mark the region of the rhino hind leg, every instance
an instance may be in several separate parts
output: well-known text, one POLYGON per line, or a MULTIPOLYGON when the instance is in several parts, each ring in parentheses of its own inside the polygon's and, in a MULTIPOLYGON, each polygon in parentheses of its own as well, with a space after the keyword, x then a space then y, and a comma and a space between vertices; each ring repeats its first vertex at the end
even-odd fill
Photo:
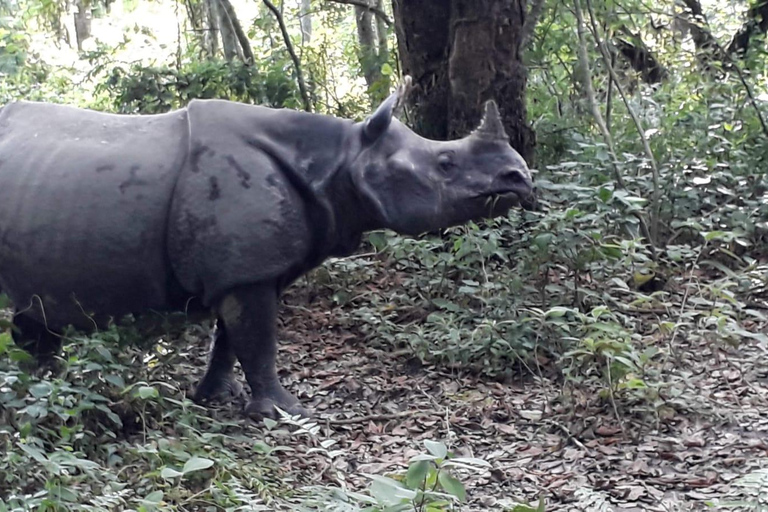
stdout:
POLYGON ((61 335, 52 331, 45 325, 35 320, 24 314, 15 313, 12 322, 16 328, 12 332, 12 336, 15 344, 33 355, 40 364, 47 364, 52 362, 54 358, 61 350, 61 335))
POLYGON ((199 403, 204 403, 214 401, 224 401, 239 396, 243 393, 243 387, 237 380, 234 373, 234 365, 236 361, 236 356, 228 339, 226 328, 219 318, 212 334, 212 344, 207 372, 195 391, 194 400, 199 403))
POLYGON ((219 302, 219 317, 223 320, 227 336, 227 340, 241 365, 251 389, 251 398, 245 410, 246 415, 257 418, 277 417, 276 406, 292 415, 308 416, 308 412, 299 405, 299 401, 280 384, 276 368, 277 343, 276 336, 277 301, 277 287, 273 282, 242 287, 229 293, 219 302))

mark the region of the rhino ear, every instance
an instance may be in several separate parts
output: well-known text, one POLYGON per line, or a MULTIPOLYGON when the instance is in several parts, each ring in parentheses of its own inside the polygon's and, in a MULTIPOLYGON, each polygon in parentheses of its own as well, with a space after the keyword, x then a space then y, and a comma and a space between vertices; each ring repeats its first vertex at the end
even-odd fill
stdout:
POLYGON ((485 104, 485 113, 480 125, 473 133, 474 136, 488 140, 493 140, 508 141, 508 137, 505 131, 496 102, 492 100, 488 100, 485 104))
POLYGON ((412 81, 411 77, 406 75, 395 92, 391 94, 365 122, 363 132, 366 138, 370 141, 376 140, 386 131, 390 124, 394 113, 401 109, 411 88, 412 81))

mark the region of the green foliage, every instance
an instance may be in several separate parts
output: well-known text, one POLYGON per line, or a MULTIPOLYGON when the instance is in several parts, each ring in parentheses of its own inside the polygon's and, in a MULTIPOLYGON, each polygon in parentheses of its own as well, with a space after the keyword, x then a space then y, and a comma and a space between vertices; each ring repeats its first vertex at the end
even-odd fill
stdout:
POLYGON ((396 512, 400 511, 435 512, 458 510, 467 500, 467 491, 457 475, 458 470, 475 472, 491 467, 488 463, 480 459, 451 456, 446 445, 441 442, 427 440, 423 443, 427 451, 410 459, 407 472, 388 476, 376 475, 368 475, 371 482, 367 493, 356 493, 335 489, 317 489, 319 496, 306 504, 320 510, 363 510, 367 512, 396 512))
POLYGON ((271 106, 284 106, 296 94, 293 83, 283 73, 271 73, 261 76, 257 68, 238 62, 214 61, 190 62, 182 68, 164 67, 145 67, 138 64, 126 69, 119 66, 112 68, 109 78, 97 87, 97 91, 106 93, 110 96, 115 110, 126 113, 162 113, 184 106, 193 99, 228 99, 271 106))
POLYGON ((183 369, 175 382, 167 379, 174 371, 173 354, 161 342, 145 352, 122 340, 120 331, 112 329, 91 337, 76 336, 65 343, 63 356, 56 371, 31 371, 29 356, 14 346, 7 331, 0 336, 0 511, 40 510, 63 511, 86 510, 152 510, 213 504, 222 508, 250 506, 262 502, 252 489, 260 489, 264 497, 276 492, 280 485, 276 478, 276 460, 248 435, 240 422, 232 423, 208 416, 184 397, 183 369), (244 458, 254 462, 243 466, 237 462, 244 458))

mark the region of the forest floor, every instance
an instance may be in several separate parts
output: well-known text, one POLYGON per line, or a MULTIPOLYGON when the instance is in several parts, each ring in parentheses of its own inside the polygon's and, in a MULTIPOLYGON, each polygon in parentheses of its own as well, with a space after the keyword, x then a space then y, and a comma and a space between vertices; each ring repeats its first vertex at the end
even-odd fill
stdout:
MULTIPOLYGON (((653 407, 613 402, 581 387, 563 388, 561 382, 543 376, 502 383, 465 372, 424 365, 410 356, 367 346, 332 307, 315 297, 309 305, 307 294, 300 289, 289 294, 282 311, 280 367, 282 381, 308 406, 313 408, 319 429, 311 440, 292 435, 280 440, 293 450, 278 454, 286 476, 300 485, 337 486, 343 479, 350 490, 360 491, 368 486, 364 474, 385 474, 406 469, 409 458, 424 451, 423 440, 441 440, 459 455, 481 458, 492 464, 490 469, 462 476, 470 501, 464 510, 509 510, 519 502, 535 504, 544 496, 547 510, 632 511, 745 510, 734 503, 759 503, 755 488, 768 486, 768 367, 764 364, 766 347, 746 339, 738 348, 723 347, 722 343, 691 344, 679 336, 665 370, 669 387, 653 407), (757 484, 742 479, 750 474, 757 484)), ((234 420, 239 405, 231 405, 217 411, 234 420)))

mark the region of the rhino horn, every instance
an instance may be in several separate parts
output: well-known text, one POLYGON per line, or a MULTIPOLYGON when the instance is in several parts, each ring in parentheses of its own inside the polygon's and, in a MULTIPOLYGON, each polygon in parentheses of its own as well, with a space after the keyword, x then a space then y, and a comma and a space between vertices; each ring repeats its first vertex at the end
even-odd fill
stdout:
POLYGON ((485 104, 485 113, 480 125, 473 133, 473 135, 489 140, 501 140, 508 141, 508 137, 504 129, 500 114, 495 100, 488 100, 485 104))

